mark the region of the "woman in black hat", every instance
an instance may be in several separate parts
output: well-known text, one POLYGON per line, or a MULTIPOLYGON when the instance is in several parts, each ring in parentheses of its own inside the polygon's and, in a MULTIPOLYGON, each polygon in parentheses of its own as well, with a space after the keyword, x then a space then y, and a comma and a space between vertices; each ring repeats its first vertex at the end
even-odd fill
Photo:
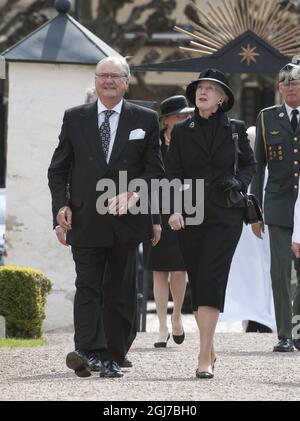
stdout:
MULTIPOLYGON (((184 332, 181 320, 181 311, 184 299, 186 287, 186 273, 176 234, 170 228, 168 224, 169 215, 162 215, 162 233, 160 241, 155 247, 149 250, 147 269, 153 271, 153 288, 157 314, 159 321, 159 335, 158 340, 154 344, 155 347, 166 347, 168 341, 170 337, 167 325, 167 310, 169 294, 169 285, 171 292, 174 306, 171 319, 172 323, 172 334, 174 342, 180 345, 184 340, 184 332)), ((194 110, 194 108, 189 107, 187 100, 182 94, 165 99, 160 105, 160 114, 162 126, 164 127, 160 134, 161 144, 161 150, 164 163, 165 162, 170 143, 171 133, 175 124, 184 120, 190 116, 194 110)))
POLYGON ((166 172, 169 179, 189 180, 192 191, 193 203, 199 209, 204 205, 204 218, 202 223, 197 225, 185 224, 185 212, 171 214, 169 221, 170 228, 178 232, 179 242, 189 279, 193 309, 200 334, 200 348, 196 378, 212 378, 215 359, 213 340, 219 314, 223 309, 228 276, 233 255, 242 231, 244 208, 243 196, 240 192, 246 192, 255 169, 255 162, 243 122, 235 121, 238 133, 239 159, 239 169, 234 177, 235 150, 230 122, 226 114, 234 105, 234 96, 223 73, 214 69, 207 69, 200 73, 199 78, 187 85, 187 97, 195 107, 194 116, 175 127, 172 133, 172 140, 166 163, 166 172), (196 197, 195 180, 204 179, 204 197, 196 197))

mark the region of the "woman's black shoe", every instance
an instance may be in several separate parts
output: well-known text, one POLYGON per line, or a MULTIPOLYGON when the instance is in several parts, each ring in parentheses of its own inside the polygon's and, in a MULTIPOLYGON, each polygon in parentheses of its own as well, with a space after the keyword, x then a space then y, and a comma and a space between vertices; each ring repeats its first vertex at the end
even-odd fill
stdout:
POLYGON ((184 330, 182 335, 176 335, 172 334, 173 339, 176 344, 182 344, 185 338, 185 333, 184 330))
POLYGON ((166 339, 166 341, 155 342, 154 345, 155 348, 165 348, 167 345, 167 343, 170 338, 170 334, 168 332, 168 335, 166 339))
POLYGON ((211 379, 215 376, 214 375, 212 371, 199 371, 199 369, 197 369, 196 372, 196 378, 203 379, 211 379))
MULTIPOLYGON (((182 329, 183 333, 180 335, 174 335, 173 331, 172 334, 173 339, 176 344, 180 344, 183 343, 183 342, 185 338, 185 333, 183 329, 182 327, 182 329)), ((172 326, 173 328, 173 318, 171 315, 171 320, 172 326)))

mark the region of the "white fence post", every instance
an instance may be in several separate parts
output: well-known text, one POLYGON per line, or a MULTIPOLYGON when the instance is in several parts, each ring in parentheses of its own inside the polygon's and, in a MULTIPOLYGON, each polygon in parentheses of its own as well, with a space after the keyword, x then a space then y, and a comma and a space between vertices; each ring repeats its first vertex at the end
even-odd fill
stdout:
POLYGON ((6 70, 5 65, 5 58, 2 56, 0 56, 0 79, 5 79, 6 72, 4 71, 6 70))

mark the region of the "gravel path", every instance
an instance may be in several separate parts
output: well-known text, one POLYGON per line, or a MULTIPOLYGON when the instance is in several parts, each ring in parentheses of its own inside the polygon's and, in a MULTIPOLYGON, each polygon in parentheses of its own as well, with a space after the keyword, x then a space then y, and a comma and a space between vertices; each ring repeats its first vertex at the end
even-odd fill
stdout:
POLYGON ((136 401, 142 400, 151 401, 248 400, 300 400, 300 352, 281 354, 271 352, 277 338, 275 334, 217 333, 216 340, 217 360, 215 370, 215 378, 211 380, 196 380, 195 375, 196 361, 198 350, 198 333, 188 332, 184 343, 178 347, 171 339, 166 349, 156 349, 152 346, 157 336, 153 333, 139 333, 130 354, 134 367, 130 369, 124 369, 125 374, 122 379, 100 379, 96 372, 88 379, 77 378, 65 365, 65 354, 73 349, 72 333, 46 335, 47 343, 45 347, 30 349, 0 349, 0 400, 5 401, 27 400, 46 400, 55 401, 59 400, 136 401))

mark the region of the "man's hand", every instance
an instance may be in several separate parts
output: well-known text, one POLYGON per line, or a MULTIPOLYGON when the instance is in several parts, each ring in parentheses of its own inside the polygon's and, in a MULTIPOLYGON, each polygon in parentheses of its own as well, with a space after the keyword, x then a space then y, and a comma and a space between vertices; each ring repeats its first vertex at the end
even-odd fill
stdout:
POLYGON ((292 250, 296 258, 300 258, 300 243, 293 242, 292 245, 292 250))
POLYGON ((151 241, 152 242, 152 246, 155 247, 158 243, 160 241, 162 229, 160 224, 154 224, 153 227, 153 232, 154 236, 151 241))
POLYGON ((55 231, 58 241, 65 246, 69 246, 68 245, 66 241, 66 236, 67 230, 62 227, 59 225, 55 227, 55 231))
POLYGON ((256 223, 251 225, 252 230, 256 237, 260 239, 263 239, 263 235, 265 231, 264 227, 264 223, 262 222, 258 222, 256 223))
POLYGON ((172 230, 176 230, 177 231, 185 228, 184 220, 181 214, 177 213, 171 215, 168 222, 172 230))
POLYGON ((112 198, 108 200, 109 206, 109 213, 114 215, 115 216, 120 216, 126 214, 127 214, 128 210, 132 208, 137 202, 139 199, 139 195, 135 192, 125 192, 112 198))
POLYGON ((72 228, 72 211, 69 207, 65 206, 61 208, 60 208, 57 215, 56 219, 58 224, 59 225, 66 230, 71 230, 72 228))

